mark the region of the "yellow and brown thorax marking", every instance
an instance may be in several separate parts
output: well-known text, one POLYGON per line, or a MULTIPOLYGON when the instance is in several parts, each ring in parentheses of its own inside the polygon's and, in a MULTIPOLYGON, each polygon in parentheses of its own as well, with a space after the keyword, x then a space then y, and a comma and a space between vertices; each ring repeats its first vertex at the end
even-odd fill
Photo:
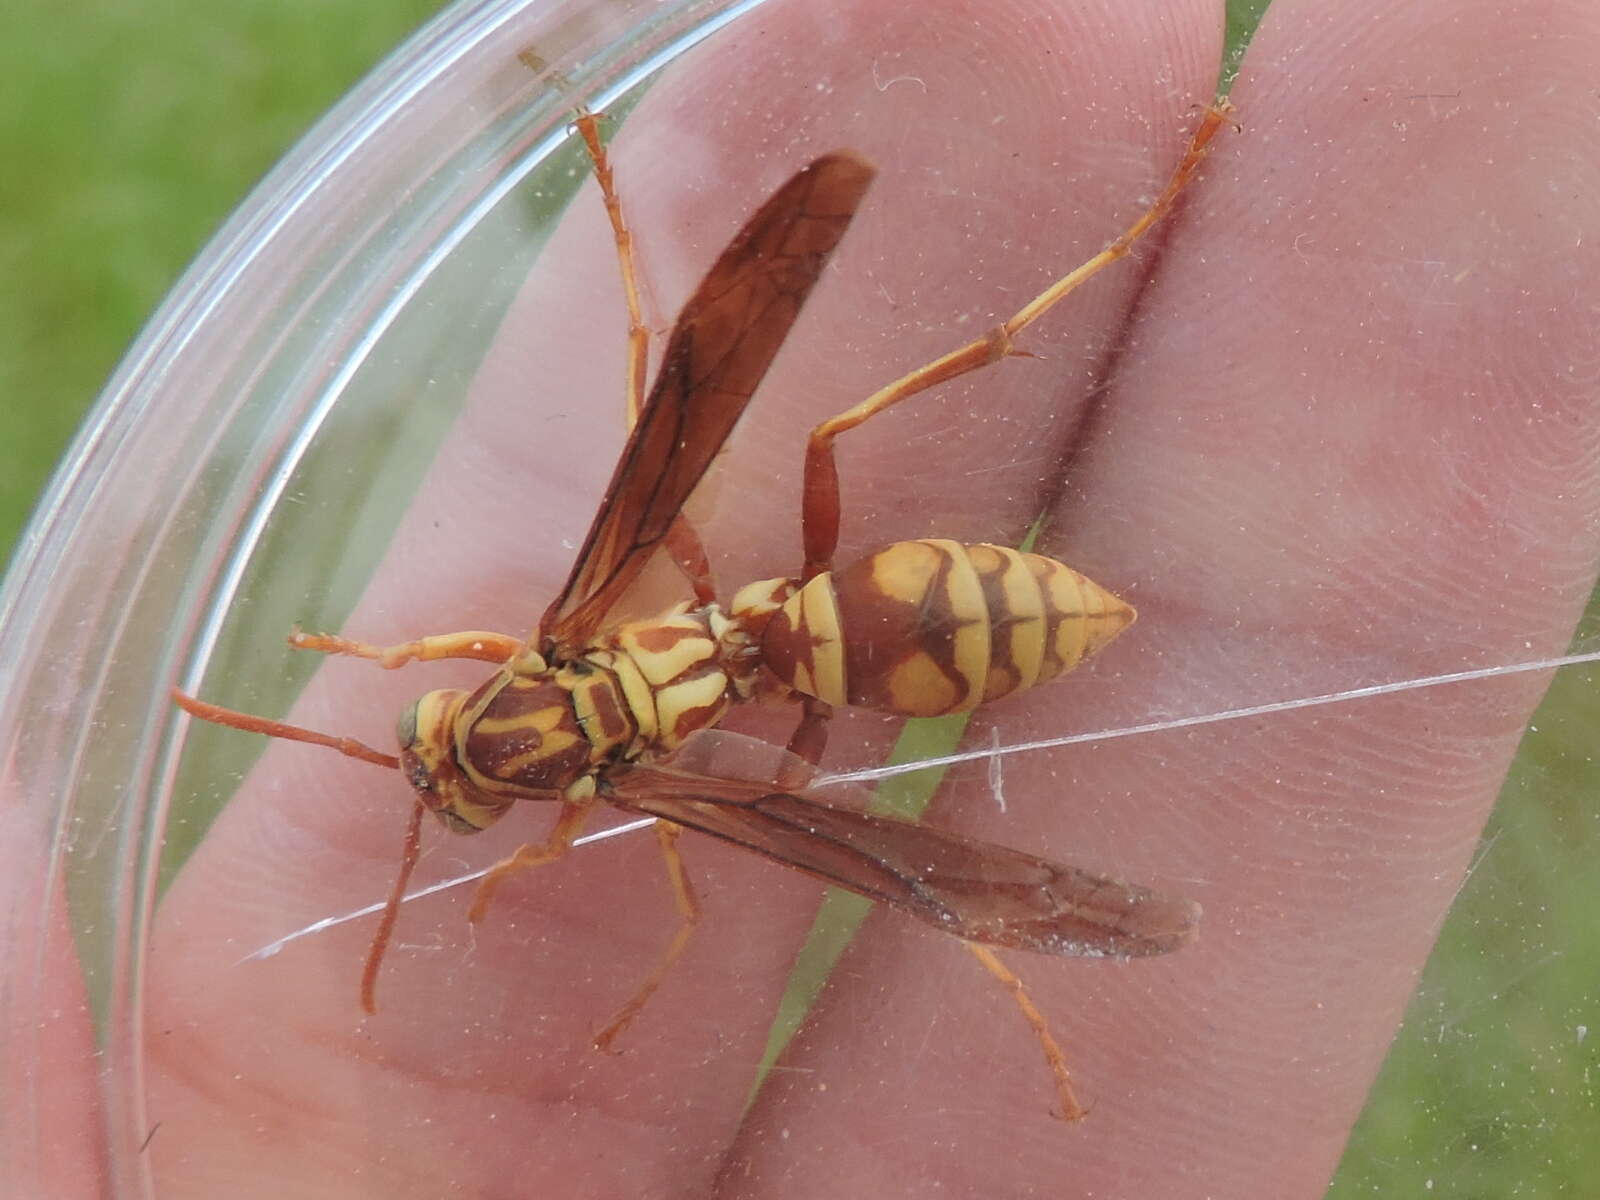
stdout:
POLYGON ((511 796, 532 791, 567 791, 604 766, 673 750, 695 731, 716 724, 739 693, 734 676, 754 670, 754 659, 716 605, 691 612, 684 605, 658 618, 620 625, 579 656, 553 666, 532 649, 511 660, 460 706, 453 719, 456 760, 471 782, 484 791, 511 796))

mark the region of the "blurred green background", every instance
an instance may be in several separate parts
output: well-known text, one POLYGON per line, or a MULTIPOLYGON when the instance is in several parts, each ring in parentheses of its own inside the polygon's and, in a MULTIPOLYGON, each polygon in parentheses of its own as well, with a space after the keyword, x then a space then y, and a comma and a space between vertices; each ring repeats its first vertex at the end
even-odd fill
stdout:
MULTIPOLYGON (((0 108, 0 255, 0 562, 7 561, 32 504, 85 411, 147 316, 212 232, 294 140, 369 68, 442 6, 434 0, 250 0, 223 6, 81 0, 75 5, 12 9, 0 53, 11 99, 0 108)), ((1436 951, 1331 1194, 1337 1197, 1419 1195, 1487 1198, 1600 1195, 1600 1029, 1600 936, 1600 816, 1594 803, 1600 781, 1591 750, 1600 714, 1594 671, 1567 670, 1534 722, 1474 871, 1436 951)), ((1230 3, 1231 40, 1239 46, 1267 0, 1230 3)))
POLYGON ((70 4, 10 5, 0 40, 0 71, 8 97, 0 108, 0 390, 0 562, 7 562, 30 509, 89 405, 152 310, 219 225, 291 144, 374 64, 444 5, 438 0, 248 0, 205 6, 171 0, 77 0, 70 4))

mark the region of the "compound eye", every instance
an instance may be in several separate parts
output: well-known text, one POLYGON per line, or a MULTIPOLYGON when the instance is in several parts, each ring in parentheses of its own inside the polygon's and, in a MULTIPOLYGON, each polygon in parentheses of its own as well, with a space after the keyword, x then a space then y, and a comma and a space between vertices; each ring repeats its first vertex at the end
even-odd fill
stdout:
POLYGON ((396 733, 399 745, 403 750, 412 747, 416 741, 418 724, 418 712, 420 701, 411 704, 402 712, 397 721, 396 728, 396 733))

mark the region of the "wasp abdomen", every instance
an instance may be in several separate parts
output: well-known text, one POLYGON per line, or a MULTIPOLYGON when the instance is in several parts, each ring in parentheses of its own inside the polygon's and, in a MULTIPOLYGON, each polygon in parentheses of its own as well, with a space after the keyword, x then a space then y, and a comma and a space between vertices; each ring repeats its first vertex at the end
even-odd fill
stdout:
POLYGON ((1068 671, 1108 642, 1134 619, 1134 609, 1088 578, 1054 559, 987 544, 966 545, 942 538, 894 543, 840 571, 816 576, 789 598, 767 624, 761 641, 764 661, 783 683, 831 704, 850 704, 921 718, 964 711, 1068 671))

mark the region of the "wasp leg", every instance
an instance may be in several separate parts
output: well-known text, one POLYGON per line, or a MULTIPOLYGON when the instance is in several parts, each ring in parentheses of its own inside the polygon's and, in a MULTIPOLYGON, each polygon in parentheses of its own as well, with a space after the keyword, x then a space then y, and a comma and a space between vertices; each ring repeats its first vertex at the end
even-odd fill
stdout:
POLYGON ((665 549, 688 581, 700 606, 709 605, 717 599, 706 550, 697 532, 683 515, 679 514, 669 527, 665 542, 665 549))
POLYGON ((581 829, 591 803, 565 800, 554 828, 543 842, 523 845, 510 856, 490 868, 480 882, 469 913, 469 921, 475 924, 481 921, 495 892, 504 879, 523 870, 548 864, 564 856, 581 829))
MULTIPOLYGON (((633 237, 623 213, 609 157, 599 134, 597 115, 579 109, 574 122, 587 150, 613 233, 628 315, 627 394, 627 426, 631 432, 642 410, 649 351, 649 330, 643 319, 633 237)), ((669 529, 665 547, 692 586, 698 604, 705 605, 716 600, 707 555, 695 530, 679 515, 669 529)))
MULTIPOLYGON (((812 768, 819 765, 826 746, 832 709, 827 703, 809 696, 802 696, 803 710, 802 715, 786 747, 787 751, 812 768)), ((781 775, 776 784, 783 788, 792 790, 805 786, 806 779, 790 779, 781 775)))
POLYGON ((594 1046, 603 1051, 608 1051, 612 1043, 630 1024, 655 992, 682 953, 700 918, 701 910, 675 842, 682 831, 680 826, 664 820, 658 820, 654 826, 665 862, 675 901, 682 923, 657 965, 636 992, 594 1038, 594 1046))
POLYGON ((433 661, 445 659, 471 659, 500 664, 521 653, 526 645, 521 639, 487 631, 471 631, 429 636, 389 646, 379 646, 333 635, 308 634, 296 629, 287 640, 292 647, 326 654, 351 656, 375 661, 385 669, 396 669, 411 662, 433 661))
POLYGON ((1008 990, 1032 1029, 1044 1053, 1048 1065, 1054 1077, 1061 1107, 1061 1118, 1070 1121, 1080 1120, 1087 1113, 1075 1095, 1065 1056, 1050 1031, 1042 1014, 1034 1004, 1020 978, 1005 965, 994 952, 987 947, 968 941, 965 945, 992 975, 1008 990))
POLYGON ((1211 107, 1192 137, 1185 154, 1159 197, 1139 218, 1102 251, 1058 280, 1013 316, 974 341, 898 379, 859 404, 819 424, 811 431, 805 453, 803 483, 803 543, 805 559, 802 582, 830 569, 837 544, 841 510, 837 467, 833 447, 836 438, 900 401, 936 385, 1015 354, 1014 339, 1063 298, 1100 271, 1126 255, 1134 242, 1165 216, 1206 155, 1209 143, 1224 123, 1230 120, 1231 107, 1224 103, 1211 107))
POLYGON ((612 229, 623 285, 628 314, 627 417, 629 430, 636 424, 643 403, 648 354, 649 330, 643 321, 632 233, 625 220, 615 187, 613 170, 599 133, 599 117, 581 108, 576 115, 574 124, 585 145, 612 229))

